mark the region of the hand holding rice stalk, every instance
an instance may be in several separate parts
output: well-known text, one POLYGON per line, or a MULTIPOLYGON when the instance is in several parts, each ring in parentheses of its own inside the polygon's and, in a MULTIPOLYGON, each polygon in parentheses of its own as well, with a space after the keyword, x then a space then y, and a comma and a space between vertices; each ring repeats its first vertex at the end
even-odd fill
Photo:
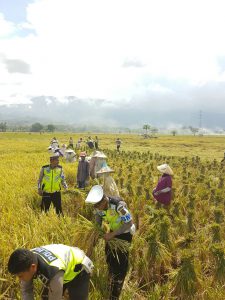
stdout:
MULTIPOLYGON (((84 249, 89 257, 92 253, 94 247, 100 238, 104 238, 105 233, 102 227, 100 227, 97 223, 93 222, 90 221, 83 216, 82 215, 78 215, 76 222, 77 223, 75 235, 76 244, 78 244, 80 248, 84 249)), ((117 238, 113 238, 107 242, 113 252, 114 252, 116 256, 116 251, 127 252, 129 248, 129 243, 126 241, 117 238)))

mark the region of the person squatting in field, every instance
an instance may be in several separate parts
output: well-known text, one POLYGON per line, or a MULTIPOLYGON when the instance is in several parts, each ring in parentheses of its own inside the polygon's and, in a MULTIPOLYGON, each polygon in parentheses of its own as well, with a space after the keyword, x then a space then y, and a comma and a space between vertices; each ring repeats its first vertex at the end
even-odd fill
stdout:
POLYGON ((121 293, 126 274, 128 269, 129 247, 122 251, 119 249, 113 251, 110 247, 108 243, 111 239, 116 238, 126 241, 129 246, 132 240, 132 235, 135 230, 135 225, 133 224, 132 217, 129 211, 125 202, 119 197, 108 197, 104 194, 103 189, 100 185, 94 185, 90 191, 85 201, 87 203, 93 204, 96 211, 95 212, 96 221, 101 227, 102 221, 106 221, 109 224, 110 232, 104 234, 104 238, 106 242, 105 252, 109 273, 109 300, 118 300, 121 293))
POLYGON ((49 209, 52 202, 58 216, 59 215, 64 213, 62 211, 61 198, 61 186, 62 186, 66 189, 68 188, 63 171, 62 166, 59 165, 59 154, 57 153, 52 153, 54 154, 50 154, 50 164, 46 165, 44 165, 41 169, 38 182, 38 194, 43 197, 42 198, 41 206, 41 210, 47 212, 49 209))
POLYGON ((159 180, 156 187, 153 191, 152 193, 155 200, 160 203, 166 206, 167 206, 171 203, 172 193, 172 178, 173 172, 169 165, 167 164, 163 164, 156 167, 162 173, 162 175, 159 180))
POLYGON ((93 262, 87 257, 83 251, 78 248, 60 244, 52 244, 39 247, 29 250, 21 248, 15 250, 11 255, 8 262, 8 271, 19 278, 21 287, 22 299, 25 300, 34 300, 34 294, 33 279, 38 278, 42 281, 43 285, 41 295, 41 299, 50 300, 62 300, 63 293, 66 288, 68 290, 69 298, 71 300, 87 300, 89 287, 90 275, 93 269, 93 262))

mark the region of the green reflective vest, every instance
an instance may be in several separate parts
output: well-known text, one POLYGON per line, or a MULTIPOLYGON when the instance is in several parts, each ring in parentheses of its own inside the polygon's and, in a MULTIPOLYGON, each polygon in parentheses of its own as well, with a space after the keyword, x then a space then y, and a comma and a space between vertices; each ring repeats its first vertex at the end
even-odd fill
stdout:
POLYGON ((42 189, 44 192, 51 193, 57 192, 61 190, 61 183, 63 178, 61 177, 62 173, 62 167, 60 166, 55 167, 57 168, 51 169, 49 165, 43 167, 43 172, 42 185, 42 189))
POLYGON ((35 253, 41 257, 48 265, 57 267, 59 270, 63 270, 65 272, 64 275, 64 284, 73 280, 81 271, 81 270, 75 272, 75 269, 76 265, 81 264, 85 256, 84 252, 78 248, 74 247, 70 247, 66 245, 60 244, 50 244, 52 245, 47 245, 32 249, 31 252, 35 253))
POLYGON ((109 224, 109 227, 111 231, 114 231, 119 229, 123 224, 123 222, 120 215, 117 211, 118 206, 121 200, 117 197, 109 197, 109 206, 107 210, 103 211, 98 211, 98 213, 102 218, 105 221, 109 224))
POLYGON ((117 197, 108 197, 109 199, 109 205, 107 210, 101 211, 97 210, 97 214, 105 221, 109 224, 110 230, 113 231, 117 230, 125 223, 131 222, 129 221, 132 220, 131 214, 129 212, 126 207, 126 204, 121 198, 117 197), (118 211, 118 209, 119 207, 126 211, 126 213, 125 215, 121 215, 118 211))
POLYGON ((104 213, 106 214, 102 216, 103 220, 105 220, 109 225, 111 231, 113 231, 117 230, 121 227, 123 223, 119 214, 116 210, 115 208, 110 208, 104 213))

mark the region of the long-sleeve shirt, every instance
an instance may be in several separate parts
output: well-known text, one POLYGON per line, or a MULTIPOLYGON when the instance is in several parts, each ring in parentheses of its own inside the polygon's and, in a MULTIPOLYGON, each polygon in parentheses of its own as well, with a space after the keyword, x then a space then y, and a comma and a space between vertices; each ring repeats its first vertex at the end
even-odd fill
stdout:
POLYGON ((153 195, 156 200, 161 203, 166 205, 170 204, 172 191, 172 180, 171 176, 167 174, 163 174, 159 180, 157 185, 155 189, 153 191, 153 195))
POLYGON ((34 294, 33 281, 35 278, 39 278, 43 285, 43 289, 44 295, 48 295, 48 300, 62 300, 63 290, 63 285, 73 281, 73 279, 77 276, 82 272, 90 273, 93 266, 92 262, 85 254, 81 249, 60 244, 52 244, 44 246, 38 247, 31 250, 34 253, 36 258, 37 269, 35 274, 33 278, 29 281, 21 281, 22 300, 34 300, 34 294))
POLYGON ((126 203, 123 201, 118 197, 109 197, 109 206, 107 210, 101 211, 100 210, 96 210, 95 215, 95 219, 97 223, 101 226, 103 220, 104 220, 109 223, 110 229, 111 231, 115 232, 116 237, 117 236, 121 234, 130 232, 130 230, 133 224, 132 218, 130 212, 128 211, 126 203))
POLYGON ((104 177, 103 190, 105 195, 110 196, 114 196, 119 197, 119 191, 117 186, 113 178, 107 173, 103 175, 104 177))
MULTIPOLYGON (((62 300, 63 290, 63 280, 64 272, 63 270, 59 270, 50 281, 48 285, 48 300, 62 300)), ((21 287, 22 299, 25 300, 34 300, 33 284, 33 280, 26 282, 25 281, 21 281, 21 287)))
POLYGON ((84 160, 85 161, 80 160, 82 161, 79 161, 77 175, 77 181, 83 182, 87 180, 89 177, 89 164, 88 162, 84 160))
MULTIPOLYGON (((58 181, 59 181, 61 186, 61 183, 63 187, 66 188, 68 187, 66 182, 65 179, 64 173, 62 167, 58 165, 58 166, 53 169, 49 166, 51 165, 46 165, 42 167, 39 175, 38 184, 38 189, 42 189, 42 182, 43 180, 45 175, 44 174, 45 169, 46 169, 48 173, 57 168, 59 168, 60 177, 58 177, 58 181)), ((52 176, 51 175, 51 180, 53 180, 52 176)))

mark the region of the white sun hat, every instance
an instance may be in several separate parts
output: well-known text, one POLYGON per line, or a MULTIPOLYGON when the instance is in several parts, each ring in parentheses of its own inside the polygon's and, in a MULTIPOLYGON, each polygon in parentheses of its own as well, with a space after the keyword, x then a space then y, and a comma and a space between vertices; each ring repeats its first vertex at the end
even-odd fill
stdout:
POLYGON ((65 150, 66 153, 75 153, 74 150, 70 149, 65 150))
POLYGON ((58 152, 52 153, 54 152, 50 153, 49 157, 52 158, 57 158, 58 157, 59 159, 60 154, 58 152))
POLYGON ((104 153, 99 151, 95 151, 93 154, 93 157, 102 158, 107 158, 107 157, 104 153))
POLYGON ((85 203, 95 204, 101 201, 103 197, 103 195, 104 195, 102 186, 98 185, 96 185, 92 187, 85 201, 85 203))
POLYGON ((157 165, 157 169, 162 173, 170 175, 173 175, 173 171, 172 170, 168 164, 163 164, 158 166, 157 165))
POLYGON ((106 162, 102 165, 101 169, 96 172, 96 174, 111 173, 115 171, 111 169, 106 163, 106 162))

